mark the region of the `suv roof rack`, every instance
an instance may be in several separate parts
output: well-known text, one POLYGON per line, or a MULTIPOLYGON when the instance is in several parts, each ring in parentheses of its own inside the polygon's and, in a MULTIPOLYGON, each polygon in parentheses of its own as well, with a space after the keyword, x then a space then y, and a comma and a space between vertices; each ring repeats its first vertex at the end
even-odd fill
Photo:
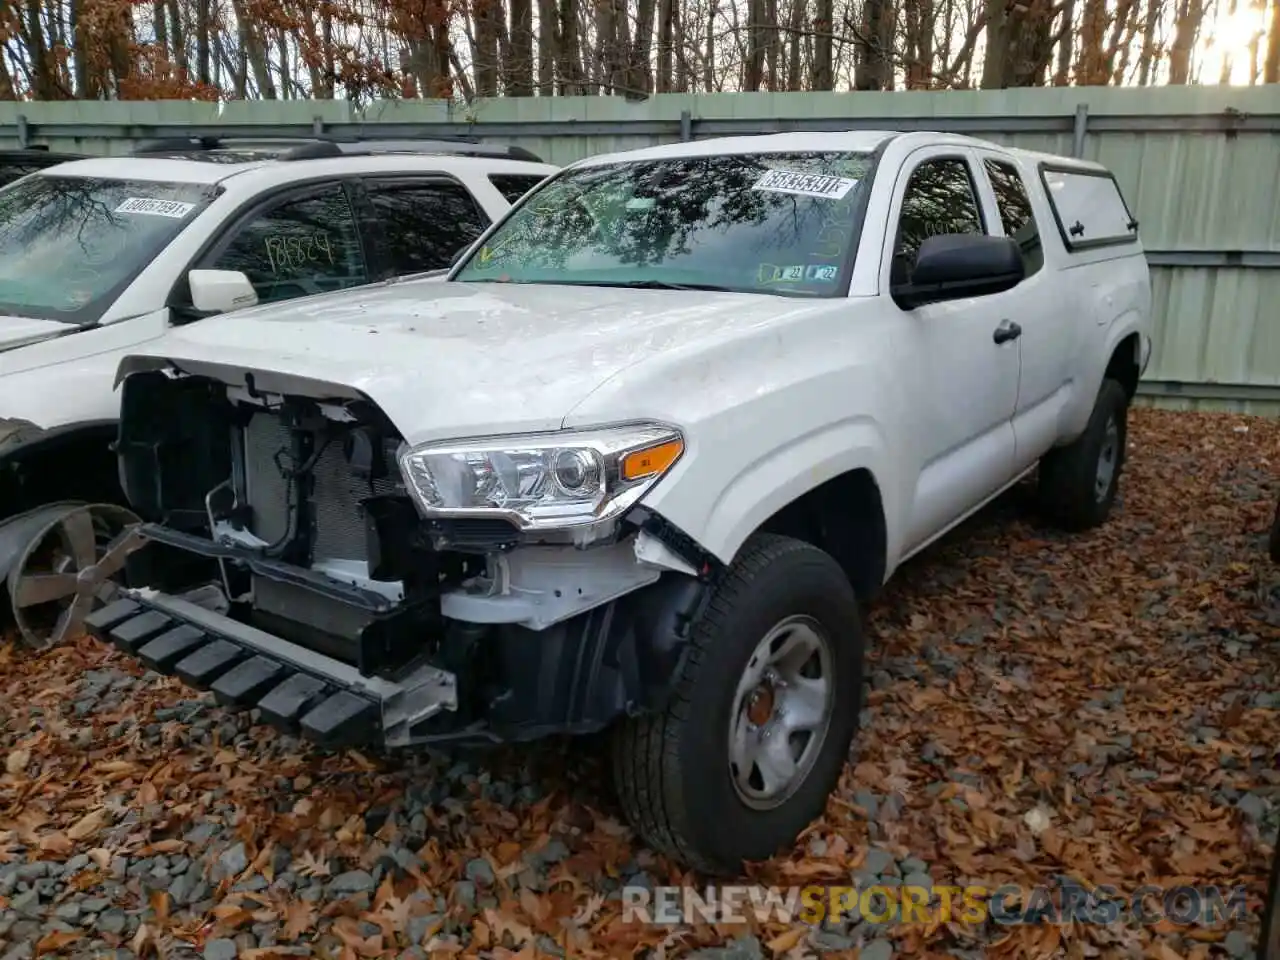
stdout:
POLYGON ((169 138, 151 141, 136 148, 132 155, 190 155, 217 151, 272 154, 273 159, 288 161, 392 153, 422 153, 511 159, 542 163, 540 156, 520 146, 484 143, 478 137, 464 136, 407 137, 399 138, 318 136, 304 137, 221 137, 214 135, 201 135, 184 138, 169 138))

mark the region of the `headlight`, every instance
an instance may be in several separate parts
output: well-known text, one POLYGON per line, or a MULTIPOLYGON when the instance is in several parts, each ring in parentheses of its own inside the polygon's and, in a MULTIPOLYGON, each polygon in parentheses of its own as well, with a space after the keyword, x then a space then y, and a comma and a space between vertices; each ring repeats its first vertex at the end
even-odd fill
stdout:
POLYGON ((584 431, 568 431, 439 444, 425 444, 408 450, 400 456, 401 472, 425 517, 502 516, 522 528, 561 528, 611 519, 633 505, 683 455, 685 439, 677 429, 662 424, 642 423, 584 431))

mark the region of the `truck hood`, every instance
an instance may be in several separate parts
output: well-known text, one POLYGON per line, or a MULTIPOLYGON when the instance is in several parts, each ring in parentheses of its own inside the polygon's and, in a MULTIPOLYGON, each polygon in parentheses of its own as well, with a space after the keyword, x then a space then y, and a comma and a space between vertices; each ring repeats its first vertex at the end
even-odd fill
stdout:
POLYGON ((50 320, 0 315, 0 352, 10 350, 81 329, 76 325, 50 320))
POLYGON ((446 282, 410 282, 315 297, 213 317, 175 330, 122 363, 120 375, 155 364, 143 357, 167 359, 194 373, 210 373, 242 385, 244 372, 253 371, 260 390, 285 390, 286 379, 351 387, 380 406, 410 443, 453 437, 558 429, 572 409, 606 380, 624 368, 703 338, 733 337, 800 313, 823 309, 830 303, 752 294, 627 289, 585 286, 446 282))

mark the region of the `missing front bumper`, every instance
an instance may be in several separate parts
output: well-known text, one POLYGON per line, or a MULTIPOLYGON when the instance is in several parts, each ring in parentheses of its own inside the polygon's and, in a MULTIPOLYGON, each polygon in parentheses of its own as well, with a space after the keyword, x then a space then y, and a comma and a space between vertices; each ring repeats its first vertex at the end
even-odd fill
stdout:
POLYGON ((457 684, 455 675, 424 662, 412 665, 391 678, 365 676, 353 667, 183 599, 146 590, 133 590, 85 618, 88 633, 134 656, 158 672, 177 677, 196 689, 211 690, 222 705, 246 709, 257 708, 265 721, 328 746, 347 746, 379 742, 390 749, 415 743, 415 729, 441 712, 457 710, 457 684))

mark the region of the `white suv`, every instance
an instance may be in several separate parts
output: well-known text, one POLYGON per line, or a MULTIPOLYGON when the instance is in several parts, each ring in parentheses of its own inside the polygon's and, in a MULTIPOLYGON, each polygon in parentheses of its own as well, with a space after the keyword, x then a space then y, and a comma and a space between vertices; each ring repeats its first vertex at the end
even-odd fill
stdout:
POLYGON ((820 812, 844 765, 859 713, 864 652, 860 608, 904 561, 1038 467, 1045 511, 1066 528, 1088 528, 1108 518, 1124 466, 1126 410, 1150 350, 1150 280, 1136 226, 1111 175, 1099 165, 935 133, 862 132, 751 137, 675 144, 579 161, 544 183, 471 248, 445 280, 259 308, 176 331, 124 360, 118 453, 128 502, 148 521, 108 547, 113 558, 135 551, 127 595, 89 616, 87 627, 162 671, 321 740, 398 747, 471 738, 513 741, 615 727, 617 786, 634 826, 653 846, 700 868, 731 871, 777 851, 820 812))
MULTIPOLYGON (((103 537, 127 515, 109 505, 121 503, 111 442, 118 405, 112 381, 120 357, 167 332, 220 312, 363 286, 375 289, 404 276, 442 270, 518 198, 557 169, 519 148, 459 140, 202 140, 155 142, 132 156, 75 160, 32 173, 0 190, 0 518, 0 577, 18 578, 45 541, 66 537, 67 523, 96 526, 103 537), (88 512, 71 510, 76 503, 89 503, 88 512)), ((15 609, 13 613, 29 644, 55 640, 77 625, 75 616, 43 624, 15 609)), ((91 538, 81 536, 81 561, 92 561, 91 538)))

